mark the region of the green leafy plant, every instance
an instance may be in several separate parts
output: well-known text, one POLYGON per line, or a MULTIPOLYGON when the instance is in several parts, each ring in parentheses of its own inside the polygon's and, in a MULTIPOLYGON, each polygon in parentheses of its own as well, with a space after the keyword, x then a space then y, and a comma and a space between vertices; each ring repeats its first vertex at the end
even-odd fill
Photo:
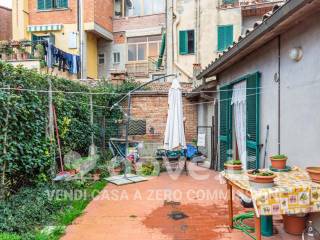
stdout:
POLYGON ((22 240, 22 239, 19 235, 8 233, 0 233, 0 240, 22 240))
POLYGON ((281 160, 287 158, 287 156, 283 154, 278 154, 280 155, 275 155, 271 157, 271 158, 275 160, 279 160, 280 159, 281 160))
MULTIPOLYGON (((94 110, 94 123, 92 127, 90 120, 89 94, 66 94, 62 92, 71 92, 116 93, 114 94, 101 94, 93 95, 93 101, 95 105, 106 106, 111 106, 123 96, 119 93, 127 92, 138 85, 133 82, 126 82, 118 87, 102 81, 94 88, 69 80, 41 74, 34 71, 0 62, 0 87, 9 87, 14 90, 8 91, 0 91, 0 137, 0 154, 6 152, 5 156, 0 158, 0 170, 1 182, 6 182, 6 187, 0 190, 7 189, 15 193, 21 186, 37 183, 39 174, 44 174, 51 178, 51 172, 56 166, 56 160, 53 156, 58 156, 56 141, 49 139, 46 133, 48 125, 48 95, 34 91, 20 91, 16 89, 49 90, 48 77, 52 82, 52 90, 55 91, 53 102, 56 112, 61 143, 62 157, 71 151, 77 152, 82 156, 88 156, 92 131, 96 137, 94 141, 97 146, 103 146, 110 137, 117 136, 119 127, 115 122, 123 118, 123 113, 117 108, 112 111, 98 108, 94 110), (102 132, 102 119, 106 126, 102 132)), ((98 151, 107 151, 102 148, 98 151)))
POLYGON ((267 171, 255 170, 249 173, 252 175, 259 176, 273 176, 274 174, 273 172, 267 171))
POLYGON ((225 163, 228 165, 240 165, 243 163, 239 160, 230 160, 225 163))
POLYGON ((155 169, 154 166, 154 164, 150 161, 147 162, 142 164, 141 170, 139 171, 143 174, 141 175, 149 176, 153 174, 155 169))

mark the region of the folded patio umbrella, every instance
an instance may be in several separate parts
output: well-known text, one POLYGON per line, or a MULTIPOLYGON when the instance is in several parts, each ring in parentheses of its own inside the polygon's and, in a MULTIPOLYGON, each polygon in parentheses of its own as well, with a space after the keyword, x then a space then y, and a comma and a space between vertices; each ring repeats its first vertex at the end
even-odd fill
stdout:
POLYGON ((175 78, 172 83, 172 85, 169 91, 168 98, 168 104, 169 106, 165 133, 164 144, 164 149, 168 150, 186 149, 186 144, 184 128, 183 106, 182 95, 181 87, 178 78, 175 78))

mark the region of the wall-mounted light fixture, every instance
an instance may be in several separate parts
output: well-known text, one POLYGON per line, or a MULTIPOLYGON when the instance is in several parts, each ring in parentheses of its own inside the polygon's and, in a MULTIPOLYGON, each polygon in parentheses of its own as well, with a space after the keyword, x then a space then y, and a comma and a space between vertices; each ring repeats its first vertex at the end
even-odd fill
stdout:
POLYGON ((298 62, 302 59, 303 55, 303 52, 301 47, 297 47, 292 49, 291 49, 289 53, 289 57, 293 60, 297 62, 298 62))

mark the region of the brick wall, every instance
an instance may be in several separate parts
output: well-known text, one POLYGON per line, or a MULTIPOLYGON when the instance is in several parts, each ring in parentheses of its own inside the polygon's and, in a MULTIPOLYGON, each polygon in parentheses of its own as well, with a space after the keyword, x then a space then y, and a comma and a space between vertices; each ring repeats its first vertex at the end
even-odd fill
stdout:
POLYGON ((30 25, 35 25, 56 24, 73 24, 77 23, 77 1, 75 0, 69 0, 68 3, 69 8, 65 10, 45 11, 38 11, 37 6, 37 0, 29 0, 29 21, 30 25))
MULTIPOLYGON (((160 94, 144 94, 142 95, 136 95, 132 97, 132 118, 146 120, 147 130, 147 134, 143 136, 132 136, 136 140, 142 140, 145 142, 150 142, 161 143, 163 142, 166 125, 168 106, 168 96, 163 94, 159 95, 160 94), (150 128, 154 128, 154 133, 150 133, 150 128)), ((183 99, 184 109, 184 117, 186 118, 185 129, 186 141, 191 142, 197 135, 197 110, 195 105, 188 105, 191 103, 185 98, 183 99)))
MULTIPOLYGON (((29 0, 30 23, 31 25, 54 24, 60 23, 61 24, 77 24, 77 0, 68 0, 68 9, 64 10, 42 11, 38 11, 37 6, 37 0, 29 0)), ((111 32, 112 32, 112 27, 113 5, 113 0, 84 0, 84 22, 95 22, 102 27, 111 32)))
POLYGON ((126 39, 125 34, 124 32, 118 32, 113 34, 114 42, 116 44, 121 44, 125 43, 126 39))
MULTIPOLYGON (((113 25, 112 21, 114 4, 114 0, 95 0, 95 7, 94 11, 95 15, 95 22, 107 30, 111 32, 113 31, 112 29, 113 25)), ((91 1, 93 0, 89 0, 91 1)))
POLYGON ((149 28, 161 26, 165 24, 165 14, 154 14, 156 15, 142 16, 135 17, 121 18, 114 18, 113 25, 113 31, 115 32, 119 32, 128 30, 139 29, 149 28))
POLYGON ((8 40, 12 39, 12 10, 4 7, 0 6, 0 30, 0 40, 8 40))

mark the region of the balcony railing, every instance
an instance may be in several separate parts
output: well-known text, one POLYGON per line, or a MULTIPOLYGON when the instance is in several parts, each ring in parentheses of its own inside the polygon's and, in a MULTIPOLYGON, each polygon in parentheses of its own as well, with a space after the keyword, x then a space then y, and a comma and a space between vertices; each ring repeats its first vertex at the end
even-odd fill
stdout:
POLYGON ((157 66, 158 57, 150 57, 149 56, 148 61, 142 62, 138 62, 128 63, 125 65, 126 69, 127 72, 129 76, 140 77, 147 77, 151 74, 156 73, 163 72, 165 68, 166 64, 165 60, 166 58, 164 57, 162 64, 159 69, 157 66))

